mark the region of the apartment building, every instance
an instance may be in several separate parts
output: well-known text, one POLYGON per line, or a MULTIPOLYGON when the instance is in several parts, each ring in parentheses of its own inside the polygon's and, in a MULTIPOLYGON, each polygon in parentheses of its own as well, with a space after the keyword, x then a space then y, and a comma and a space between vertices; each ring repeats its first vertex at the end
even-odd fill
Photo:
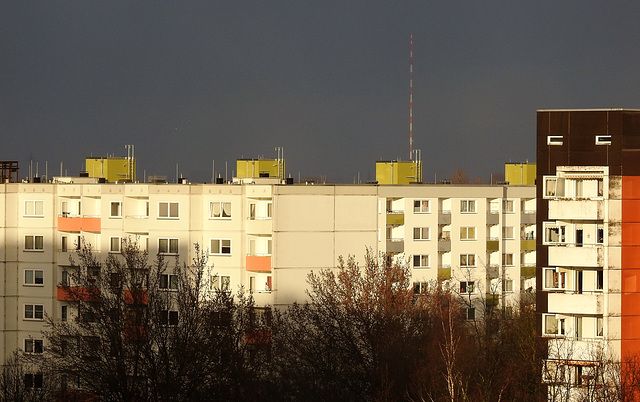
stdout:
POLYGON ((640 178, 640 110, 618 109, 596 110, 538 110, 537 115, 537 229, 540 234, 537 243, 537 304, 540 334, 547 341, 548 357, 544 374, 550 397, 566 400, 583 400, 589 388, 597 381, 608 381, 622 373, 618 372, 606 373, 604 380, 598 379, 596 374, 604 369, 600 361, 604 358, 619 362, 636 356, 640 350, 640 291, 638 279, 640 271, 638 226, 640 222, 640 178))
POLYGON ((473 185, 288 185, 276 178, 236 179, 232 184, 183 184, 99 183, 83 178, 52 183, 9 183, 0 185, 0 274, 3 279, 0 302, 1 360, 18 347, 40 353, 45 347, 41 332, 45 312, 58 319, 66 319, 69 313, 68 300, 57 287, 66 281, 66 274, 79 240, 84 238, 101 257, 120 252, 122 239, 134 239, 151 255, 162 254, 169 260, 191 261, 194 242, 207 250, 212 267, 210 288, 236 290, 241 286, 252 293, 257 304, 281 307, 306 299, 306 279, 309 272, 335 267, 339 256, 353 256, 363 262, 366 248, 411 266, 416 293, 439 281, 443 281, 467 301, 467 318, 474 319, 484 308, 518 303, 521 294, 533 290, 536 258, 535 191, 533 186, 473 185))

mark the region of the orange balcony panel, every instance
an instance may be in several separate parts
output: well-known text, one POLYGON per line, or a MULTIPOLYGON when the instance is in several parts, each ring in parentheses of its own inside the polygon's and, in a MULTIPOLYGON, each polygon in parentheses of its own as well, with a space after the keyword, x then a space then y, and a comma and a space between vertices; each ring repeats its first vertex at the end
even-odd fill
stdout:
POLYGON ((80 231, 95 232, 101 232, 101 218, 71 217, 58 217, 58 231, 69 231, 76 232, 80 231))
POLYGON ((94 302, 99 300, 100 296, 100 288, 73 287, 69 287, 57 286, 57 301, 77 301, 94 302))
POLYGON ((148 292, 144 290, 124 290, 124 299, 126 304, 148 305, 148 292))
POLYGON ((271 272, 271 256, 246 256, 246 271, 263 272, 271 272))
POLYGON ((148 339, 148 331, 149 333, 148 327, 144 326, 134 325, 125 325, 123 335, 125 340, 136 341, 142 341, 148 339))
POLYGON ((261 329, 263 330, 250 330, 246 331, 245 336, 245 344, 269 344, 271 341, 271 330, 261 329))

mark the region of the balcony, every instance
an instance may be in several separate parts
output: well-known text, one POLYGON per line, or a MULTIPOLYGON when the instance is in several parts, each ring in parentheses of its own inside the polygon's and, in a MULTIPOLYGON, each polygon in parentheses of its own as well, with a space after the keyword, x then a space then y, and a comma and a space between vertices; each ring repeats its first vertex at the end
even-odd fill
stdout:
POLYGON ((245 333, 245 344, 269 344, 271 341, 271 331, 266 329, 255 329, 253 330, 247 330, 245 333))
POLYGON ((404 225, 404 212, 402 211, 387 211, 386 222, 387 225, 395 226, 404 225))
POLYGON ((498 305, 500 301, 500 295, 496 294, 487 294, 486 297, 486 305, 489 307, 494 307, 498 305))
POLYGON ((79 232, 83 231, 90 232, 101 232, 101 219, 96 217, 75 217, 61 216, 58 217, 57 228, 59 231, 74 232, 79 232))
POLYGON ((487 252, 499 251, 499 240, 496 238, 489 238, 487 241, 487 246, 486 244, 487 252))
POLYGON ((148 292, 140 289, 141 290, 124 290, 124 300, 126 304, 131 305, 148 305, 148 292))
POLYGON ((272 234, 272 219, 267 217, 248 217, 246 223, 246 229, 247 233, 252 234, 272 234))
POLYGON ((568 314, 574 315, 579 314, 590 315, 603 314, 603 295, 600 293, 586 293, 582 294, 574 293, 561 293, 549 292, 548 297, 549 313, 568 314))
POLYGON ((521 264, 520 271, 521 278, 522 277, 526 277, 524 278, 531 277, 535 277, 536 275, 536 265, 535 263, 533 264, 521 264))
POLYGON ((451 242, 449 238, 443 238, 438 240, 438 252, 450 252, 451 250, 451 242))
POLYGON ((486 220, 486 224, 489 225, 495 225, 499 223, 499 213, 496 211, 490 211, 487 213, 486 220))
POLYGON ((253 272, 271 272, 271 256, 267 256, 247 255, 246 258, 246 270, 253 272))
POLYGON ((536 212, 534 211, 523 211, 523 213, 521 213, 521 224, 525 225, 526 224, 535 224, 536 222, 536 212))
POLYGON ((57 292, 56 297, 58 301, 77 301, 94 302, 99 300, 100 296, 100 288, 74 287, 57 286, 57 292))
POLYGON ((586 267, 600 267, 603 263, 603 247, 586 247, 564 246, 549 246, 548 251, 548 262, 550 266, 586 267))
POLYGON ((397 239, 388 239, 386 242, 386 252, 389 253, 400 253, 404 252, 404 240, 401 238, 397 239))
POLYGON ((438 280, 446 280, 451 279, 451 269, 450 265, 442 265, 438 267, 438 280))
POLYGON ((520 245, 521 250, 524 251, 535 251, 536 249, 536 240, 534 239, 527 239, 525 240, 521 240, 520 245))
POLYGON ((600 220, 604 219, 604 200, 550 200, 548 218, 551 219, 576 220, 600 220))
POLYGON ((451 211, 449 210, 441 210, 439 211, 438 220, 438 224, 441 225, 450 225, 451 223, 451 211))
POLYGON ((488 279, 494 279, 498 278, 499 274, 499 264, 489 264, 487 268, 486 273, 488 279))

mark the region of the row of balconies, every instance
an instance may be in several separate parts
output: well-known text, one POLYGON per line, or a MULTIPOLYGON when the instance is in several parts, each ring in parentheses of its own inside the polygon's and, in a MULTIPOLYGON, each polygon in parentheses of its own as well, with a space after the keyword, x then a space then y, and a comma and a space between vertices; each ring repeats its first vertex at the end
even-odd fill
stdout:
MULTIPOLYGON (((405 216, 404 211, 398 211, 395 210, 391 211, 387 211, 386 220, 386 225, 395 226, 403 225, 405 220, 404 217, 405 216)), ((536 224, 536 213, 527 211, 520 215, 520 220, 521 224, 536 224)), ((451 211, 439 211, 438 218, 438 225, 447 225, 451 224, 451 211)), ((486 225, 495 225, 499 223, 500 214, 496 212, 489 212, 486 216, 486 225)))

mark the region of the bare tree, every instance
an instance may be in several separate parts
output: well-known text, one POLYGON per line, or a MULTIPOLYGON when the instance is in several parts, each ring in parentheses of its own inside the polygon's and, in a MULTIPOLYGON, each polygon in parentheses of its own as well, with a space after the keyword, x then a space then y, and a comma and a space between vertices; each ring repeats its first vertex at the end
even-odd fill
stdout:
POLYGON ((28 360, 23 353, 15 350, 7 360, 0 370, 0 401, 31 402, 46 400, 51 399, 53 395, 50 382, 45 382, 42 368, 39 364, 39 359, 28 360))

